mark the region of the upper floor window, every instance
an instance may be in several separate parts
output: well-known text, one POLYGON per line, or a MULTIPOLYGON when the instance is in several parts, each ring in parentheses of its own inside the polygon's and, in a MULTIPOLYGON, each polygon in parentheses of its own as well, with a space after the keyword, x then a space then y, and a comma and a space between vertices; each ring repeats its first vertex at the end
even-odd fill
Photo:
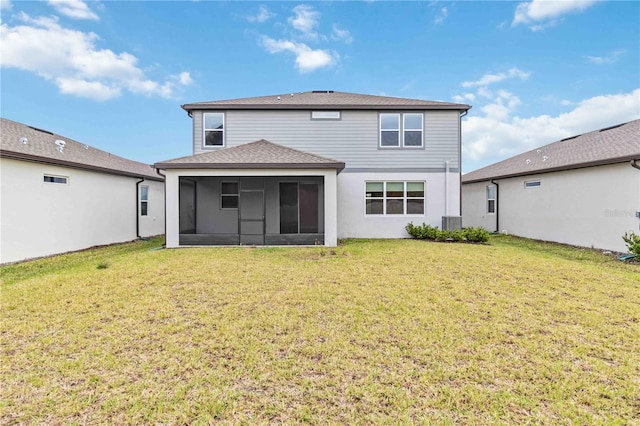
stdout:
POLYGON ((341 111, 312 111, 311 114, 311 119, 314 120, 340 120, 341 118, 341 111))
POLYGON ((203 117, 204 125, 204 147, 220 147, 224 146, 224 113, 205 113, 203 117))
POLYGON ((423 147, 423 113, 384 113, 380 115, 380 147, 423 147))

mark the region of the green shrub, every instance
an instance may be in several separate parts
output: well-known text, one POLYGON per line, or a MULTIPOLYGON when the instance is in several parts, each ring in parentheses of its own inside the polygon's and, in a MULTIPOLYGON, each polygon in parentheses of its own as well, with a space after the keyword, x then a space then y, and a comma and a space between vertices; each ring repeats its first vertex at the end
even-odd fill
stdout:
POLYGON ((461 230, 442 230, 424 223, 421 225, 416 226, 411 221, 405 228, 408 234, 417 239, 423 239, 442 242, 446 241, 463 242, 486 243, 489 237, 489 233, 481 227, 475 228, 465 228, 461 230))
POLYGON ((637 260, 640 260, 640 235, 637 235, 633 232, 628 233, 627 231, 622 238, 625 242, 627 246, 629 253, 633 254, 637 260))

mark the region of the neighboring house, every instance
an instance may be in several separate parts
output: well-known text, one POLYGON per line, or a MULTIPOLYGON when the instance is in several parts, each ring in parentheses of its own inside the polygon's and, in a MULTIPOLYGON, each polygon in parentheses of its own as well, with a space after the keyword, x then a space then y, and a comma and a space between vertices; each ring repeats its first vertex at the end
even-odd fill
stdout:
POLYGON ((53 133, 1 118, 0 175, 1 179, 0 210, 0 264, 87 248, 93 246, 133 240, 138 237, 162 234, 164 230, 164 181, 151 166, 119 157, 53 133))
POLYGON ((462 176, 463 226, 481 226, 490 231, 503 232, 529 238, 623 252, 627 250, 621 235, 628 231, 639 232, 640 223, 640 120, 629 122, 567 138, 466 174, 462 176))
POLYGON ((384 238, 407 237, 405 227, 410 221, 441 226, 444 217, 447 226, 460 226, 460 135, 461 117, 469 109, 469 105, 327 91, 308 92, 188 104, 182 106, 193 120, 193 155, 154 164, 166 174, 167 218, 166 238, 168 247, 221 244, 253 244, 260 245, 309 244, 336 245, 339 237, 384 238))

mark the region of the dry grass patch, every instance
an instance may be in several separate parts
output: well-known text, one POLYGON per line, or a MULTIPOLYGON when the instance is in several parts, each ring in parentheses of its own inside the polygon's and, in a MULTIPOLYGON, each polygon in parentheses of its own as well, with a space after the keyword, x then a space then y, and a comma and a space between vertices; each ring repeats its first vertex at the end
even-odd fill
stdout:
POLYGON ((640 421, 638 337, 640 333, 640 267, 613 261, 597 253, 497 236, 488 246, 429 243, 413 240, 347 241, 337 248, 239 248, 148 251, 156 242, 127 245, 3 267, 2 303, 0 423, 84 424, 89 423, 147 424, 268 423, 475 423, 631 423, 640 421))

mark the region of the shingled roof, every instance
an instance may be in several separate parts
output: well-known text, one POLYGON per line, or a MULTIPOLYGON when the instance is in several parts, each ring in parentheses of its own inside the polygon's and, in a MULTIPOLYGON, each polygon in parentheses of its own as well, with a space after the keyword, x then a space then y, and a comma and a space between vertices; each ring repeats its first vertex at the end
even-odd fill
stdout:
POLYGON ((190 156, 182 157, 157 163, 153 166, 160 169, 266 169, 306 169, 310 168, 319 169, 343 169, 346 164, 335 160, 283 146, 262 139, 257 141, 245 144, 190 156))
POLYGON ((258 109, 325 109, 350 109, 361 110, 365 109, 388 110, 431 109, 460 110, 469 110, 471 106, 462 104, 393 97, 368 95, 333 91, 308 91, 310 92, 289 93, 277 95, 193 103, 182 105, 182 108, 188 111, 197 110, 258 109))
POLYGON ((163 180, 150 165, 145 164, 120 157, 57 134, 0 117, 0 157, 50 164, 125 176, 150 179, 159 181, 163 180))
POLYGON ((633 160, 640 160, 640 120, 635 120, 630 122, 616 125, 587 133, 563 139, 463 175, 461 183, 470 183, 495 179, 528 175, 625 162, 633 160))

